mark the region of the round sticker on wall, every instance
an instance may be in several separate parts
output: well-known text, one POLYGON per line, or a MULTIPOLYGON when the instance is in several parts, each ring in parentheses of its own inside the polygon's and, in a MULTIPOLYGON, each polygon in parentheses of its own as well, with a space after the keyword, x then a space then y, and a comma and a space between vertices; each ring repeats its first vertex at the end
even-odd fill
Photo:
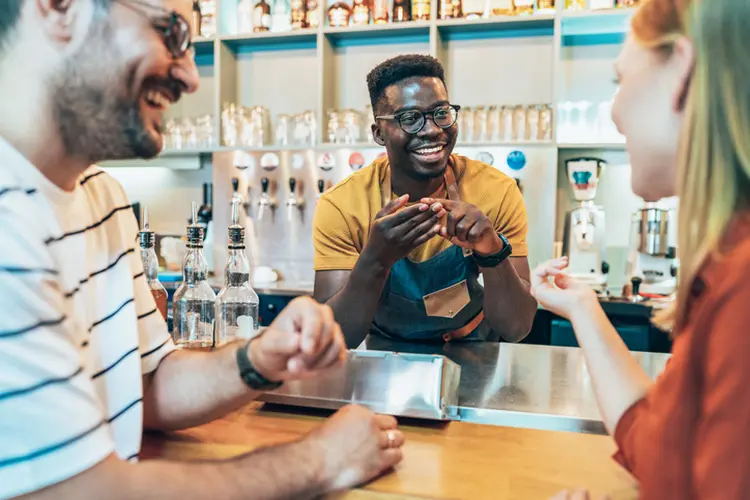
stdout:
POLYGON ((388 154, 384 151, 382 152, 381 152, 377 155, 377 159, 381 159, 386 157, 387 155, 388 154))
POLYGON ((266 153, 261 157, 260 162, 261 167, 266 171, 272 171, 276 169, 279 165, 279 158, 277 154, 273 153, 266 153))
POLYGON ((241 170, 245 170, 255 166, 255 160, 252 156, 247 153, 243 151, 234 151, 234 164, 237 169, 241 170))
POLYGON ((364 165, 365 160, 362 154, 358 152, 353 152, 349 158, 349 166, 355 171, 361 169, 364 165))
POLYGON ((516 150, 511 152, 508 156, 506 160, 508 167, 515 171, 519 171, 525 167, 527 161, 525 155, 520 151, 516 150))
POLYGON ((298 170, 303 168, 305 164, 305 159, 303 155, 298 153, 292 156, 291 160, 291 164, 293 169, 298 170))
POLYGON ((326 172, 331 171, 335 166, 335 161, 334 156, 330 153, 324 153, 319 156, 318 161, 318 165, 320 169, 326 172))
POLYGON ((491 166, 494 165, 494 156, 490 153, 485 151, 481 151, 483 152, 478 153, 477 158, 478 161, 482 162, 491 166))

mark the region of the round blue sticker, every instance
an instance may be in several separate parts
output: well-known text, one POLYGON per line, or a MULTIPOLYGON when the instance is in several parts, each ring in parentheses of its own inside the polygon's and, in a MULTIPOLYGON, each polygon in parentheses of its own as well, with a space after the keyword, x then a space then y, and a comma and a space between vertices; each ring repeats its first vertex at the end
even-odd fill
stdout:
POLYGON ((515 150, 511 152, 508 156, 506 162, 509 168, 515 171, 518 171, 524 168, 526 164, 526 158, 524 154, 520 151, 515 150))

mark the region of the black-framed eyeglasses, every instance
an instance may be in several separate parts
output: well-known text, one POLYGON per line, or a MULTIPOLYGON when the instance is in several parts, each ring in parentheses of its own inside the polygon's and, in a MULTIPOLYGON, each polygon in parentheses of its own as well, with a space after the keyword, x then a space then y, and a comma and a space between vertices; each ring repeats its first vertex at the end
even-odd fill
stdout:
POLYGON ((121 4, 147 17, 151 23, 152 28, 160 34, 169 53, 175 59, 180 59, 186 56, 193 46, 192 42, 189 22, 181 15, 173 10, 166 10, 144 1, 136 0, 116 0, 121 4), (154 18, 135 6, 137 6, 157 12, 154 18))
POLYGON ((458 105, 444 105, 437 107, 431 111, 425 112, 418 110, 408 110, 392 115, 383 115, 374 117, 377 120, 394 120, 398 121, 400 128, 408 134, 417 134, 423 129, 426 123, 427 117, 430 117, 436 125, 442 129, 446 129, 451 127, 456 123, 460 106, 458 105))

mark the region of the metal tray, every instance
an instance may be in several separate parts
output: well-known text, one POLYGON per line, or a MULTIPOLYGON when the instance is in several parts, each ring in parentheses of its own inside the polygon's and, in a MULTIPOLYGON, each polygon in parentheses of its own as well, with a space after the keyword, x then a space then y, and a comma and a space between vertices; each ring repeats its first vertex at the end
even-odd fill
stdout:
POLYGON ((442 356, 391 352, 349 350, 347 364, 314 380, 289 382, 277 390, 263 394, 259 400, 271 403, 303 407, 337 409, 350 403, 360 404, 380 414, 436 420, 451 420, 456 418, 455 411, 458 401, 458 391, 461 369, 456 363, 442 356))

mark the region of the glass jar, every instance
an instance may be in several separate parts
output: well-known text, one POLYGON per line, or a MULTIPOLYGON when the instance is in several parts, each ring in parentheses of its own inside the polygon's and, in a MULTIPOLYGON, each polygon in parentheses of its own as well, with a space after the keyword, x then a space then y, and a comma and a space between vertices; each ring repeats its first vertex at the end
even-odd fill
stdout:
POLYGON ((511 142, 514 140, 513 129, 513 108, 510 106, 505 106, 505 105, 501 107, 500 114, 500 140, 504 142, 511 142))
POLYGON ((552 141, 553 108, 551 104, 547 104, 542 107, 540 111, 539 126, 539 139, 545 141, 552 141))
POLYGON ((426 21, 430 19, 431 9, 431 4, 430 0, 411 0, 411 14, 412 20, 419 21, 426 21))
POLYGON ((371 15, 370 8, 368 0, 354 0, 353 5, 351 19, 353 25, 365 25, 370 24, 371 19, 371 15))
POLYGON ((528 140, 535 141, 539 139, 538 137, 540 118, 540 106, 536 105, 529 105, 526 109, 524 140, 528 140))
POLYGON ((393 8, 393 12, 392 19, 394 23, 410 21, 411 19, 411 13, 410 4, 409 0, 394 0, 393 8))
POLYGON ((474 112, 473 142, 486 142, 488 139, 487 133, 488 117, 487 109, 483 106, 477 106, 474 112))
POLYGON ((347 3, 340 1, 333 4, 328 10, 329 27, 343 27, 348 26, 351 14, 351 8, 347 3))
POLYGON ((513 110, 513 141, 522 141, 528 139, 525 135, 526 129, 526 110, 525 106, 521 105, 517 105, 513 110))
POLYGON ((384 24, 389 22, 389 4, 388 0, 373 0, 373 19, 375 24, 384 24))
POLYGON ((530 15, 534 13, 534 0, 513 0, 513 11, 515 15, 530 15))

